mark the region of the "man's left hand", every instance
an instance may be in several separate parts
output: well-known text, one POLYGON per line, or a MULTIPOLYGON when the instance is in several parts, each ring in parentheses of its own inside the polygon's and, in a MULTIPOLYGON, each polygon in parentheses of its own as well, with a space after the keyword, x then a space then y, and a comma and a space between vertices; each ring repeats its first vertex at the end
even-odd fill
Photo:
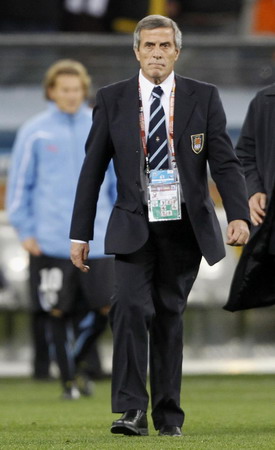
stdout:
POLYGON ((234 220, 229 223, 227 229, 227 244, 233 246, 241 246, 247 244, 249 237, 250 234, 249 229, 247 223, 243 220, 234 220))

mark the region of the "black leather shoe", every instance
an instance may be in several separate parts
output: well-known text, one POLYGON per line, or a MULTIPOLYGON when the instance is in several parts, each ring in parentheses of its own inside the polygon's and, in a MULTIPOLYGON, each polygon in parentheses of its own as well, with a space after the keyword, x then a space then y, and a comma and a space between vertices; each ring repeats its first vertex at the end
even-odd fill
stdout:
POLYGON ((138 436, 148 436, 148 425, 146 413, 141 410, 129 410, 122 415, 121 418, 113 422, 111 428, 111 432, 115 434, 133 435, 138 436))
POLYGON ((178 436, 176 437, 182 436, 182 432, 180 427, 176 426, 173 426, 165 425, 161 427, 159 431, 159 436, 178 436))

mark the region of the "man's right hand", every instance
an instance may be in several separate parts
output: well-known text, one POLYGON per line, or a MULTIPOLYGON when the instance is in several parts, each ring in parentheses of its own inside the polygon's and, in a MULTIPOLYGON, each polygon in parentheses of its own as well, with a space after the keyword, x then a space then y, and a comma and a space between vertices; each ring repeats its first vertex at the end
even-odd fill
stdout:
POLYGON ((35 238, 28 238, 23 241, 22 240, 22 244, 23 248, 33 256, 40 256, 42 253, 37 241, 36 240, 35 238))
POLYGON ((249 200, 249 203, 251 220, 254 226, 257 226, 263 223, 264 218, 266 214, 265 209, 266 209, 267 197, 265 193, 258 192, 251 196, 249 200))
POLYGON ((90 268, 89 266, 84 264, 85 260, 88 258, 89 250, 89 245, 88 243, 84 243, 72 242, 71 247, 71 259, 73 264, 82 271, 84 272, 88 272, 90 268))

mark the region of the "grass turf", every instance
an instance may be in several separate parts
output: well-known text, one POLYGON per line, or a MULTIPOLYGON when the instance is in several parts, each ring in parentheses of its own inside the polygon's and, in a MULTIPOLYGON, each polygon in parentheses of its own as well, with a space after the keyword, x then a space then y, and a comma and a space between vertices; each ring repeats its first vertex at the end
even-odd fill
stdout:
POLYGON ((150 437, 130 437, 111 434, 109 430, 111 422, 120 415, 110 414, 110 382, 106 381, 97 383, 94 397, 81 399, 73 402, 60 400, 60 387, 58 382, 35 382, 29 379, 20 378, 0 379, 0 449, 39 449, 43 450, 56 449, 60 450, 67 449, 106 449, 110 450, 123 449, 169 450, 182 448, 195 450, 206 449, 275 449, 275 402, 274 375, 260 376, 185 376, 182 385, 182 402, 186 415, 183 438, 159 437, 154 429, 149 415, 150 437))

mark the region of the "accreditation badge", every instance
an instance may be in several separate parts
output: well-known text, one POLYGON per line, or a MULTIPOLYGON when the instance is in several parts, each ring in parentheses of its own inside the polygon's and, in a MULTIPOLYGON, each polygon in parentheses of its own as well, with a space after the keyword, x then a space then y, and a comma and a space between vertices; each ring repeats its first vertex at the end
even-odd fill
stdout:
POLYGON ((160 170, 158 171, 151 171, 148 186, 148 214, 149 222, 176 220, 180 220, 181 218, 180 184, 177 180, 173 170, 160 170))

